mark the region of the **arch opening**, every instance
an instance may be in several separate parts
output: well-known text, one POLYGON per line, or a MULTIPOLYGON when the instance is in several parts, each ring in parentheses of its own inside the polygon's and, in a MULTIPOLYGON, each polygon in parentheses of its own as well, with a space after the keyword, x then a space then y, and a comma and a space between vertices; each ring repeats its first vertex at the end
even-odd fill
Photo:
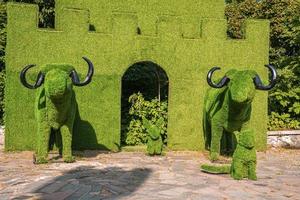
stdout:
POLYGON ((165 120, 161 128, 162 139, 165 145, 167 144, 167 125, 168 103, 169 80, 167 74, 162 67, 155 63, 150 61, 136 62, 128 68, 123 75, 122 79, 121 112, 121 146, 135 146, 147 144, 147 132, 143 125, 143 121, 142 118, 144 117, 151 121, 155 124, 161 117, 165 120))

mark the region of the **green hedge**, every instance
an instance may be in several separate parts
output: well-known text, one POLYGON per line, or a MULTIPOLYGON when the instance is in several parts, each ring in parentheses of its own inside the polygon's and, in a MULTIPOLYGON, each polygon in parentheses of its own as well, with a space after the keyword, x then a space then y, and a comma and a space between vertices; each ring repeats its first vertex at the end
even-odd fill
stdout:
MULTIPOLYGON (((253 20, 246 22, 246 40, 231 40, 226 37, 226 21, 224 17, 224 1, 197 0, 179 1, 160 1, 159 8, 149 0, 139 4, 133 4, 129 1, 79 1, 61 0, 56 2, 56 29, 37 29, 38 15, 38 7, 33 5, 8 3, 8 24, 7 31, 8 35, 6 53, 7 74, 6 95, 6 150, 18 150, 33 149, 35 145, 36 124, 34 119, 33 108, 34 91, 23 88, 19 82, 18 74, 23 67, 32 62, 39 66, 48 63, 68 63, 73 65, 81 74, 85 74, 87 69, 81 57, 85 56, 91 59, 95 66, 95 75, 92 83, 84 88, 76 88, 80 114, 82 123, 78 124, 79 135, 75 136, 74 148, 105 148, 115 150, 119 148, 120 144, 121 83, 122 77, 127 68, 137 62, 150 61, 159 65, 165 70, 169 78, 168 137, 168 146, 175 150, 199 150, 204 149, 202 126, 202 112, 204 92, 208 87, 206 81, 206 74, 209 69, 216 65, 223 67, 220 76, 231 68, 255 70, 266 80, 267 71, 263 66, 268 63, 269 31, 269 22, 260 20, 253 20), (153 14, 145 13, 144 4, 153 14), (92 24, 95 31, 89 32, 92 24), (96 24, 103 21, 103 27, 96 24)), ((252 123, 257 135, 257 148, 262 151, 266 146, 267 102, 267 94, 259 91, 254 102, 253 118, 252 123)), ((36 75, 37 71, 32 71, 32 78, 36 75)))

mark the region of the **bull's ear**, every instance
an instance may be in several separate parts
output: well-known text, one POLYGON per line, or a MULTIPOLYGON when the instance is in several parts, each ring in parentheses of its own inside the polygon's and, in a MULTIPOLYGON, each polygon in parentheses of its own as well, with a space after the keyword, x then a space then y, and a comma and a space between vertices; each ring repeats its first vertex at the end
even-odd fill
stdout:
POLYGON ((232 78, 237 71, 236 69, 229 69, 231 70, 227 71, 225 75, 229 78, 232 79, 232 78))

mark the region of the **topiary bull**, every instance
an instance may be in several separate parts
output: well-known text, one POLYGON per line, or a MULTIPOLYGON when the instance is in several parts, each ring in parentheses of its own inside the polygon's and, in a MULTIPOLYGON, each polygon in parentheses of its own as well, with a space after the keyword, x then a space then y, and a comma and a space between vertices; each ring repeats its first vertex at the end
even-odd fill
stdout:
POLYGON ((77 110, 77 103, 75 97, 75 93, 73 89, 73 85, 78 86, 84 86, 91 82, 94 71, 93 63, 87 58, 83 57, 83 59, 88 63, 88 72, 84 81, 80 82, 77 72, 71 65, 63 64, 49 64, 42 67, 37 77, 37 79, 34 85, 29 84, 26 80, 26 72, 36 65, 28 65, 21 71, 20 76, 21 83, 27 88, 31 89, 35 89, 39 88, 36 95, 35 110, 35 114, 37 122, 37 146, 35 158, 35 163, 46 163, 48 155, 49 142, 51 130, 60 130, 62 141, 62 154, 65 162, 73 162, 74 160, 71 149, 73 128, 75 117, 77 110))
POLYGON ((250 120, 251 112, 251 104, 257 90, 271 90, 275 85, 277 73, 274 67, 270 65, 266 65, 271 72, 271 77, 270 84, 266 86, 263 84, 258 74, 252 70, 239 71, 234 69, 228 71, 225 75, 217 84, 212 81, 212 76, 215 71, 221 69, 218 67, 214 67, 208 72, 207 79, 208 84, 212 87, 207 91, 204 102, 203 125, 206 148, 210 150, 210 160, 217 160, 220 152, 221 141, 223 134, 233 136, 234 131, 243 131, 250 128, 248 126, 250 120))

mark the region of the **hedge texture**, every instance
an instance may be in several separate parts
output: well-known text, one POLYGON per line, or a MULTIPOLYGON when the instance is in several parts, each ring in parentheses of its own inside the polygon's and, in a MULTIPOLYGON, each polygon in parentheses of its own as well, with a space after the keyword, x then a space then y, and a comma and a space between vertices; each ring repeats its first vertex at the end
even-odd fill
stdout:
POLYGON ((56 146, 59 147, 65 162, 73 162, 74 158, 72 155, 72 140, 73 128, 78 106, 76 100, 74 91, 72 86, 73 84, 69 75, 73 67, 68 65, 46 65, 41 67, 41 72, 45 74, 45 79, 43 85, 37 90, 35 105, 35 112, 37 123, 37 127, 38 129, 36 141, 37 142, 36 157, 35 163, 39 164, 47 162, 51 131, 52 130, 56 133, 55 137, 59 136, 58 130, 60 131, 61 139, 56 138, 56 146))
POLYGON ((230 173, 232 178, 236 180, 240 180, 244 178, 247 178, 251 180, 257 180, 256 171, 256 162, 257 164, 256 158, 255 139, 255 135, 253 130, 248 129, 240 132, 237 131, 234 133, 237 139, 237 146, 233 155, 232 160, 231 166, 227 165, 216 165, 202 164, 201 169, 205 172, 211 173, 218 174, 230 173))
POLYGON ((162 130, 162 126, 164 122, 164 120, 165 119, 161 118, 155 123, 157 124, 150 123, 152 122, 145 118, 143 118, 143 124, 146 129, 148 134, 147 143, 147 153, 150 155, 160 155, 162 152, 163 147, 163 143, 161 134, 162 130))
MULTIPOLYGON (((267 72, 264 68, 264 64, 268 64, 269 34, 269 22, 249 20, 246 24, 246 40, 232 40, 226 37, 227 23, 224 17, 224 1, 194 0, 172 0, 156 1, 148 0, 140 1, 128 0, 124 1, 86 0, 58 0, 56 4, 56 22, 55 29, 38 29, 38 6, 13 3, 8 3, 7 51, 6 126, 5 150, 25 150, 34 149, 36 142, 36 124, 34 118, 34 94, 21 86, 18 76, 23 66, 32 63, 40 66, 47 63, 68 63, 76 68, 78 73, 84 74, 86 69, 81 57, 86 56, 94 63, 95 71, 93 82, 83 89, 75 88, 81 121, 76 126, 73 138, 73 146, 77 149, 104 149, 117 150, 120 145, 121 83, 122 76, 128 68, 136 62, 149 61, 156 63, 166 71, 169 79, 168 136, 168 148, 175 150, 203 150, 205 145, 202 128, 202 115, 204 94, 208 86, 206 82, 206 73, 213 66, 220 66, 225 72, 232 68, 241 69, 253 69, 263 78, 267 78, 267 72)), ((253 118, 250 124, 255 124, 256 143, 258 150, 264 150, 266 146, 267 102, 267 94, 259 91, 253 105, 253 118)), ((37 71, 32 73, 32 82, 36 76, 37 71)))
POLYGON ((256 89, 253 80, 257 74, 254 70, 246 70, 240 71, 234 69, 227 71, 226 75, 230 80, 228 85, 220 89, 210 88, 205 95, 203 115, 204 135, 206 148, 210 150, 210 160, 217 160, 221 151, 226 151, 228 152, 233 151, 236 142, 235 141, 234 131, 242 131, 249 128, 249 122, 251 117, 252 103, 256 93, 256 89), (223 148, 221 148, 221 142, 223 136, 223 148))

